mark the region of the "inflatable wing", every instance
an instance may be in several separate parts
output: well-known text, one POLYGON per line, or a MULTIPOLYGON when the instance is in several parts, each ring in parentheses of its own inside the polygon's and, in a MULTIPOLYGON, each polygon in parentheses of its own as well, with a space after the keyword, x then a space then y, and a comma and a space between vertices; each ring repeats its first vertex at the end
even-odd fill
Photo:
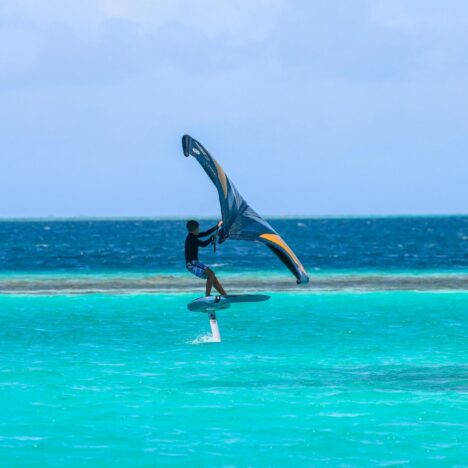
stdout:
POLYGON ((303 284, 309 281, 308 275, 297 257, 292 250, 268 222, 252 209, 244 199, 218 163, 200 143, 188 135, 184 135, 182 139, 183 151, 186 157, 193 156, 203 168, 217 189, 222 213, 223 225, 219 238, 220 243, 227 239, 255 241, 260 242, 268 246, 294 275, 298 284, 303 284))

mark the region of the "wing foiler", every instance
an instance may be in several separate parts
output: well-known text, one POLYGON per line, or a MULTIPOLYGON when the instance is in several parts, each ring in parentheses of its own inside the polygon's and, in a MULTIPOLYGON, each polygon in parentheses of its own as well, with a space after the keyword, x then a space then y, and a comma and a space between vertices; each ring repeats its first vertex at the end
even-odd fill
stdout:
POLYGON ((252 209, 244 199, 218 163, 200 143, 188 135, 184 135, 182 139, 183 151, 186 157, 193 156, 203 168, 217 189, 222 213, 223 226, 219 234, 218 242, 221 243, 228 239, 254 241, 261 242, 271 249, 296 278, 298 284, 308 284, 309 278, 303 266, 292 250, 268 222, 252 209))

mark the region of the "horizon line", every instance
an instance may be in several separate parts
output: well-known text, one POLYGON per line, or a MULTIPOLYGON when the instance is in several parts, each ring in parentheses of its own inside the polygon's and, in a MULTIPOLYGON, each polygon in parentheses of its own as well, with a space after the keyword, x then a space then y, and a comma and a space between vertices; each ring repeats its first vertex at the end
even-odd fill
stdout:
MULTIPOLYGON (((72 221, 167 221, 183 221, 195 217, 192 215, 180 215, 176 216, 43 216, 21 217, 4 217, 0 216, 0 222, 36 222, 45 221, 49 222, 72 221)), ((342 219, 359 218, 363 219, 370 218, 409 218, 448 217, 467 217, 468 213, 420 213, 416 214, 404 213, 399 214, 340 214, 308 215, 262 215, 263 218, 275 220, 282 219, 342 219)), ((211 220, 220 218, 221 216, 211 215, 194 216, 202 220, 211 220)))

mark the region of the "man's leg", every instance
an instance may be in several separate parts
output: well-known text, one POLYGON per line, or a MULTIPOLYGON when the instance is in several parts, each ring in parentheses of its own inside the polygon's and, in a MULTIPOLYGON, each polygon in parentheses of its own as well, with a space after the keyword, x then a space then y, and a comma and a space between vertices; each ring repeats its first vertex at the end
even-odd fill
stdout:
POLYGON ((219 281, 215 275, 214 275, 213 279, 213 283, 215 288, 221 295, 226 296, 227 294, 226 292, 219 281))
POLYGON ((214 280, 215 277, 212 271, 207 268, 205 271, 207 276, 206 287, 206 296, 210 296, 214 280))

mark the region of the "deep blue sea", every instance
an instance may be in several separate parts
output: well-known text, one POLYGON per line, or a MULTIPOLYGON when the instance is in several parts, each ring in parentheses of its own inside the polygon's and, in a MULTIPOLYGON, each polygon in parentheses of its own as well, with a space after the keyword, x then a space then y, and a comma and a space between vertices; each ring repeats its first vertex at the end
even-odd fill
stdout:
MULTIPOLYGON (((307 287, 298 289, 292 276, 269 250, 260 244, 230 241, 202 252, 202 260, 213 266, 229 293, 261 291, 272 297, 261 304, 239 304, 217 314, 223 341, 213 344, 206 314, 188 312, 186 303, 203 294, 203 282, 187 274, 183 265, 184 222, 176 220, 0 221, 0 466, 368 466, 468 466, 468 216, 446 217, 275 219, 270 221, 298 255, 312 279, 307 287)), ((215 220, 202 220, 202 227, 210 227, 215 220)))
MULTIPOLYGON (((451 217, 423 217, 295 219, 275 219, 270 222, 291 246, 308 270, 385 271, 410 270, 426 271, 431 270, 457 271, 468 270, 468 216, 451 217)), ((0 272, 52 272, 63 271, 86 272, 114 271, 125 272, 177 271, 184 267, 183 244, 186 233, 184 221, 153 220, 130 220, 108 221, 38 221, 0 222, 0 272)), ((207 262, 221 264, 227 271, 248 270, 281 270, 281 266, 275 259, 269 250, 250 242, 231 242, 223 243, 214 256, 209 248, 204 255, 207 262)), ((202 220, 201 227, 211 227, 216 220, 202 220)))

